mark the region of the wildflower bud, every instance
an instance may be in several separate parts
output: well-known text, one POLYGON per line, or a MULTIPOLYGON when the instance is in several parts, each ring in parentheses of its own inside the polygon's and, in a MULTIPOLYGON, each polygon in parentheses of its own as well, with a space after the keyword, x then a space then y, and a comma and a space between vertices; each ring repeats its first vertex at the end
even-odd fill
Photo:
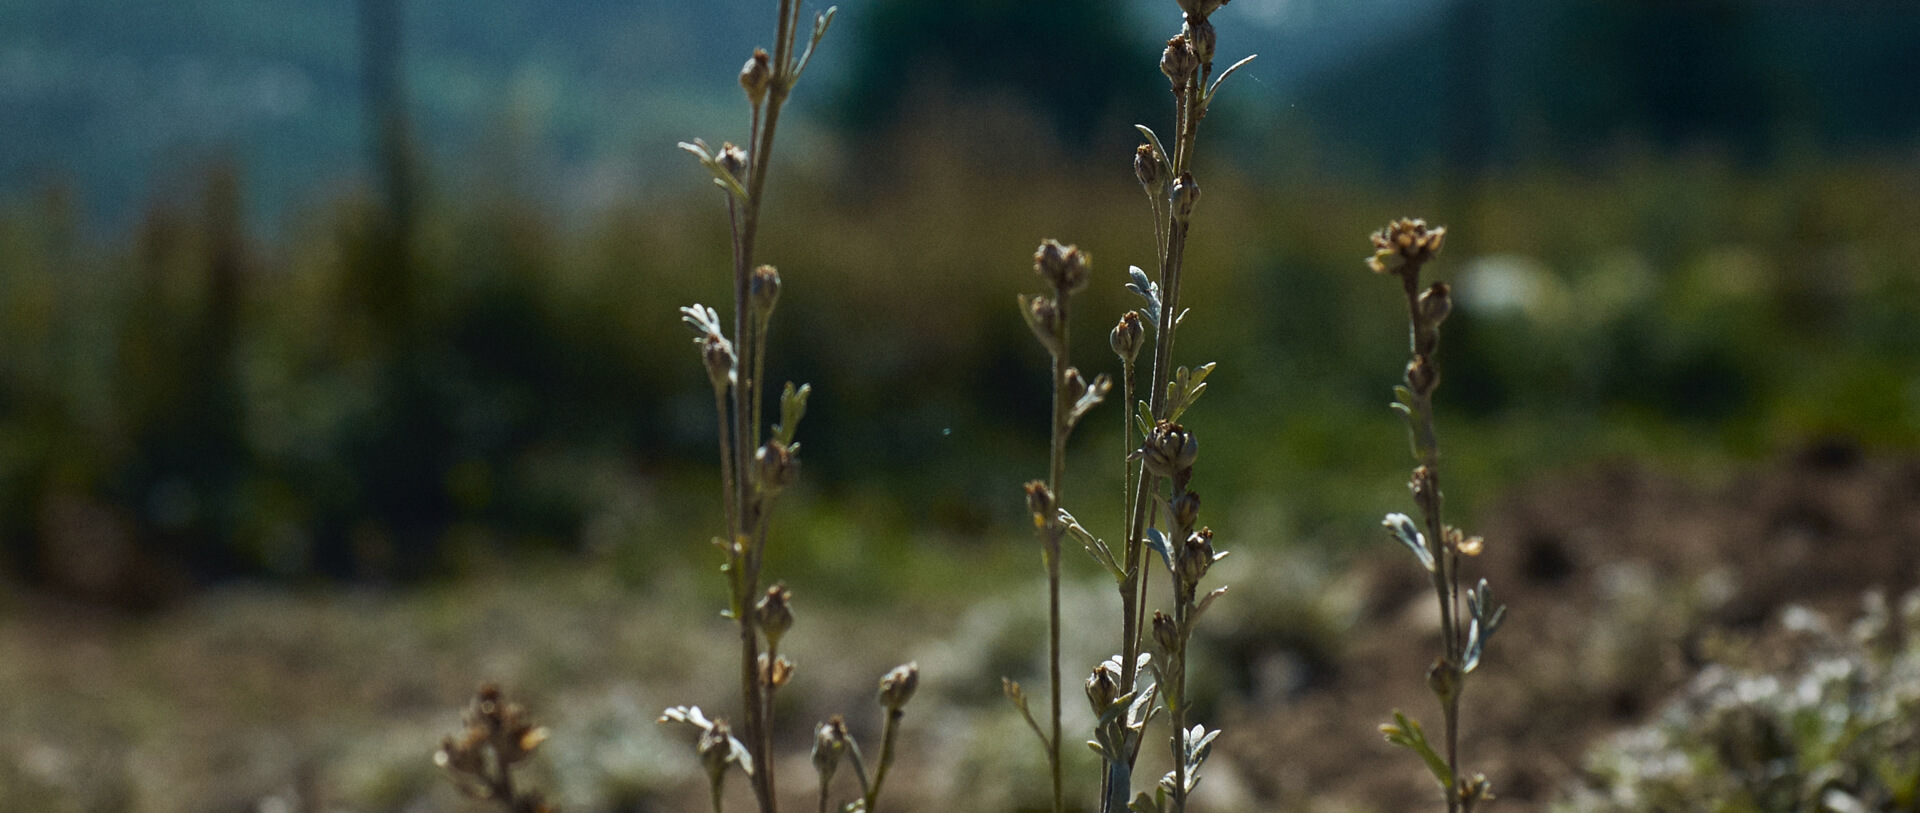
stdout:
POLYGON ((1217 36, 1214 26, 1204 16, 1191 16, 1187 18, 1183 33, 1188 39, 1199 63, 1203 65, 1213 63, 1217 36))
POLYGON ((723 391, 731 382, 735 360, 730 343, 720 336, 710 334, 702 339, 702 360, 712 385, 718 391, 723 391))
POLYGON ((1028 509, 1032 517, 1036 529, 1043 528, 1058 516, 1054 497, 1043 481, 1036 480, 1026 483, 1025 488, 1028 509))
POLYGON ((1183 93, 1199 68, 1199 61, 1186 36, 1176 36, 1168 41, 1160 62, 1160 68, 1169 80, 1175 93, 1183 93))
POLYGON ((1160 158, 1151 144, 1142 144, 1137 147, 1134 159, 1134 171, 1139 182, 1150 192, 1158 192, 1162 181, 1160 158))
POLYGON ((1170 510, 1176 528, 1185 529, 1192 529, 1196 523, 1201 501, 1199 496, 1196 492, 1186 491, 1169 500, 1170 510))
POLYGON ((771 689, 777 689, 783 687, 791 680, 795 667, 793 663, 784 656, 778 656, 770 661, 766 652, 758 656, 756 664, 759 677, 761 684, 771 689))
POLYGON ((1136 311, 1129 311, 1122 315, 1110 335, 1110 343, 1113 350, 1124 362, 1130 363, 1136 359, 1143 343, 1144 330, 1140 314, 1136 311))
POLYGON ((1086 682, 1085 689, 1090 704, 1096 716, 1103 715, 1119 695, 1119 684, 1110 664, 1103 662, 1093 670, 1086 682))
POLYGON ((827 785, 837 770, 838 765, 848 748, 849 736, 842 716, 834 715, 816 728, 816 737, 811 756, 813 765, 821 780, 823 786, 827 785))
POLYGON ((1192 211, 1200 198, 1201 189, 1190 172, 1184 172, 1175 180, 1172 195, 1173 210, 1176 217, 1184 221, 1190 217, 1192 211))
POLYGON ((897 714, 912 697, 917 688, 918 680, 918 672, 917 663, 911 662, 891 669, 880 681, 879 696, 880 705, 897 714))
MULTIPOLYGON (((498 685, 488 683, 481 686, 464 717, 466 729, 460 742, 461 748, 478 749, 483 744, 490 746, 501 763, 510 764, 526 759, 547 737, 546 729, 533 725, 522 705, 506 701, 498 685)), ((449 756, 449 763, 455 762, 459 754, 449 756)))
POLYGON ((1089 385, 1083 374, 1076 368, 1070 367, 1064 372, 1063 392, 1068 403, 1076 403, 1087 393, 1089 385))
POLYGON ((1471 811, 1476 808, 1479 804, 1495 798, 1491 790, 1491 783, 1484 774, 1476 773, 1471 778, 1463 777, 1457 780, 1457 796, 1463 801, 1462 809, 1471 811))
POLYGON ((1064 332, 1063 326, 1057 305, 1051 297, 1036 296, 1021 298, 1026 310, 1026 319, 1034 334, 1049 351, 1057 354, 1062 347, 1061 338, 1064 332))
POLYGON ((1180 644, 1177 626, 1174 620, 1160 611, 1155 610, 1152 622, 1154 640, 1166 653, 1174 653, 1178 651, 1180 644))
POLYGON ((748 160, 748 155, 745 150, 731 143, 725 143, 716 158, 719 165, 735 179, 744 183, 744 175, 748 160))
POLYGON ((1197 439, 1180 425, 1163 421, 1148 435, 1143 446, 1143 464, 1148 472, 1156 476, 1171 478, 1190 469, 1197 459, 1198 446, 1197 439))
POLYGON ((776 494, 794 482, 797 477, 799 462, 786 445, 775 440, 769 442, 756 451, 754 469, 756 481, 763 492, 769 495, 776 494))
POLYGON ((1064 295, 1078 292, 1086 287, 1090 273, 1088 256, 1076 246, 1063 245, 1052 239, 1047 239, 1042 242, 1034 257, 1036 274, 1046 279, 1059 294, 1064 295))
POLYGON ((434 756, 434 763, 442 768, 455 773, 462 773, 479 776, 486 770, 484 750, 485 740, 483 735, 473 729, 467 729, 459 738, 449 735, 444 738, 440 749, 434 756))
POLYGON ((1449 286, 1443 282, 1436 282, 1419 297, 1418 303, 1420 316, 1424 323, 1430 328, 1438 327, 1450 314, 1452 307, 1449 286))
POLYGON ((1375 273, 1417 274, 1421 266, 1438 254, 1441 249, 1446 231, 1444 227, 1429 227, 1423 219, 1402 219, 1393 222, 1373 234, 1371 238, 1376 253, 1367 261, 1369 266, 1375 273))
POLYGON ((755 619, 769 640, 770 645, 776 646, 781 638, 793 626, 794 618, 790 605, 791 599, 791 592, 783 582, 768 588, 765 595, 755 605, 755 619))
POLYGON ((1405 381, 1413 393, 1420 396, 1429 395, 1439 384, 1439 375, 1437 367, 1430 362, 1426 355, 1418 355, 1407 366, 1405 381))
POLYGON ((1212 13, 1229 2, 1231 0, 1179 0, 1179 4, 1189 20, 1196 19, 1205 20, 1212 13))
POLYGON ((1184 588, 1190 595, 1201 581, 1214 562, 1215 552, 1211 543, 1212 533, 1209 529, 1203 528, 1188 537, 1180 552, 1178 563, 1179 573, 1184 588))
POLYGON ((1438 494, 1432 471, 1427 466, 1423 465, 1415 468, 1408 484, 1412 496, 1416 504, 1426 508, 1431 508, 1429 500, 1438 494))
POLYGON ((1467 536, 1454 542, 1454 547, 1460 554, 1470 557, 1478 556, 1484 550, 1484 537, 1476 536, 1467 536))
POLYGON ((749 278, 749 301, 755 313, 763 319, 770 315, 780 295, 781 285, 780 277, 776 269, 770 265, 760 265, 749 278))
POLYGON ((696 751, 703 768, 711 781, 718 782, 733 760, 733 749, 730 728, 724 718, 714 718, 711 726, 703 732, 696 746, 696 751))
POLYGON ((1426 682, 1429 689, 1445 704, 1457 693, 1461 673, 1457 667, 1442 657, 1435 659, 1426 674, 1426 682))
POLYGON ((740 72, 739 81, 753 106, 758 106, 763 102, 767 94, 772 78, 772 72, 769 55, 764 49, 756 48, 752 56, 745 64, 740 72))

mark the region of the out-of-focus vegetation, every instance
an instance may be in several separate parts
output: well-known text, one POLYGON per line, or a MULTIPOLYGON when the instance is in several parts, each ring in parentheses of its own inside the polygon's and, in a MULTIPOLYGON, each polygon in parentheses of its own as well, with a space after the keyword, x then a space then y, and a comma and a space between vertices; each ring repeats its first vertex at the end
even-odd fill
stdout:
MULTIPOLYGON (((238 178, 216 172, 188 194, 156 204, 126 241, 90 241, 61 194, 13 202, 0 218, 5 443, 4 522, 12 572, 100 596, 168 590, 170 581, 243 574, 405 576, 446 570, 476 551, 527 545, 620 552, 640 562, 683 555, 696 531, 659 532, 705 509, 704 457, 711 442, 698 365, 673 314, 677 303, 715 298, 723 243, 704 198, 623 206, 580 226, 556 223, 507 191, 428 203, 411 262, 399 269, 371 261, 364 204, 351 200, 313 212, 283 247, 253 241, 232 198, 238 178)), ((1453 212, 1460 301, 1441 406, 1461 424, 1460 481, 1484 489, 1598 455, 1757 455, 1827 432, 1903 447, 1920 439, 1917 241, 1902 213, 1920 210, 1914 167, 1888 161, 1760 175, 1702 159, 1624 161, 1603 175, 1546 171, 1486 179, 1453 212)), ((1016 491, 1044 423, 1044 378, 1003 298, 1035 233, 1074 234, 1096 254, 1091 310, 1120 310, 1120 268, 1150 254, 1124 173, 1071 170, 1009 178, 953 164, 929 143, 896 185, 789 184, 768 242, 792 284, 773 368, 816 385, 802 514, 935 534, 968 546, 1018 511, 1016 491)), ((1307 175, 1260 187, 1223 181, 1207 190, 1213 229, 1236 237, 1198 243, 1190 296, 1223 314, 1190 340, 1195 356, 1220 361, 1211 420, 1247 440, 1206 450, 1229 503, 1274 537, 1344 536, 1394 489, 1400 444, 1355 442, 1396 432, 1375 381, 1400 349, 1353 253, 1351 228, 1449 195, 1410 195, 1307 175)), ((1084 454, 1114 454, 1117 414, 1089 419, 1084 454)))
MULTIPOLYGON (((1710 666, 1648 726, 1621 734, 1596 752, 1589 767, 1590 785, 1559 809, 1567 811, 1649 811, 1713 809, 1731 811, 1862 811, 1911 809, 1920 799, 1920 593, 1911 593, 1892 609, 1882 593, 1871 593, 1864 616, 1848 630, 1835 630, 1831 621, 1803 608, 1789 608, 1783 619, 1795 641, 1775 642, 1774 665, 1710 666)), ((1745 652, 1747 659, 1765 661, 1759 653, 1745 652)))

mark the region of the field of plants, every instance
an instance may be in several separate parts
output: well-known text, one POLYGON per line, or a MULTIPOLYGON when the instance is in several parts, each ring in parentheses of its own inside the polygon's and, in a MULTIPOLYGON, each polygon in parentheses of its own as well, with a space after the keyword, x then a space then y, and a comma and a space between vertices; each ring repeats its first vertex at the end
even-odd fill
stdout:
MULTIPOLYGON (((1109 20, 1091 0, 1018 14, 991 2, 732 3, 706 20, 662 12, 661 25, 740 50, 738 77, 645 90, 642 112, 684 90, 702 101, 609 120, 563 104, 515 114, 497 139, 441 136, 460 96, 461 28, 435 29, 436 5, 364 0, 356 14, 364 121, 365 165, 338 173, 314 157, 265 170, 246 145, 145 173, 144 202, 104 201, 133 171, 57 141, 58 115, 0 129, 28 147, 0 163, 0 708, 0 809, 80 813, 758 810, 1148 812, 1472 810, 1893 812, 1920 806, 1920 328, 1920 130, 1824 38, 1769 52, 1788 35, 1855 30, 1784 6, 1692 0, 1661 10, 1572 1, 1542 12, 1490 0, 1375 5, 1384 22, 1277 0, 1157 0, 1109 20), (647 133, 681 120, 694 127, 612 182, 554 168, 619 125, 647 133), (1305 32, 1336 32, 1362 55, 1246 59, 1248 41, 1302 44, 1305 32), (23 175, 29 154, 85 164, 23 175), (317 174, 335 179, 289 200, 281 186, 317 174), (1562 50, 1509 44, 1534 31, 1562 50)), ((35 101, 58 28, 1 8, 42 40, 1 40, 0 93, 35 101)), ((588 43, 585 6, 521 27, 588 43)), ((1883 83, 1904 65, 1887 37, 1860 38, 1883 83)), ((515 30, 506 11, 475 9, 492 34, 515 30)))

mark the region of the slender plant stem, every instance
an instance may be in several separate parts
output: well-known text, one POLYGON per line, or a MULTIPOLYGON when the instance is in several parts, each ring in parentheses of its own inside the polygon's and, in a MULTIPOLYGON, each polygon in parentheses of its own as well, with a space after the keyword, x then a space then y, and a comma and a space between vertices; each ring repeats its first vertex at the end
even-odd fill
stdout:
POLYGON ((904 714, 898 710, 890 710, 883 722, 881 753, 871 784, 865 788, 866 792, 864 797, 865 813, 876 813, 877 801, 887 774, 894 757, 898 721, 904 714))
POLYGON ((752 783, 762 810, 771 810, 771 790, 764 778, 766 773, 763 761, 770 761, 765 758, 764 743, 758 733, 766 727, 761 715, 762 705, 757 664, 759 649, 757 633, 749 616, 750 606, 743 600, 739 623, 742 651, 742 668, 743 702, 748 715, 748 747, 763 753, 754 755, 755 769, 752 783))
MULTIPOLYGON (((1413 399, 1416 444, 1427 483, 1426 492, 1418 504, 1423 515, 1425 530, 1436 566, 1431 576, 1441 617, 1445 669, 1457 670, 1463 662, 1464 641, 1459 619, 1458 557, 1452 546, 1448 544, 1442 514, 1443 501, 1438 470, 1439 452, 1431 392, 1414 392, 1413 399)), ((1459 777, 1458 751, 1460 698, 1465 680, 1448 679, 1451 688, 1440 698, 1444 720, 1446 757, 1450 773, 1459 777)), ((1417 273, 1410 272, 1402 275, 1410 322, 1410 340, 1416 357, 1427 355, 1429 365, 1433 362, 1430 355, 1421 353, 1423 346, 1430 349, 1435 345, 1430 334, 1434 328, 1423 321, 1419 304, 1420 291, 1417 273)), ((1445 789, 1445 798, 1449 813, 1457 813, 1462 805, 1455 787, 1445 789)))
MULTIPOLYGON (((1123 552, 1122 567, 1129 571, 1123 579, 1119 590, 1122 602, 1122 693, 1133 691, 1132 676, 1137 659, 1139 611, 1140 599, 1131 585, 1142 574, 1130 548, 1123 552)), ((1122 356, 1122 390, 1121 413, 1124 446, 1129 449, 1134 448, 1135 362, 1133 358, 1122 356)), ((1117 802, 1123 809, 1131 788, 1116 786, 1114 772, 1110 770, 1103 773, 1101 810, 1112 810, 1117 802)), ((1136 473, 1130 453, 1123 461, 1123 501, 1134 493, 1136 473)), ((1155 203, 1155 228, 1158 241, 1158 207, 1155 203)), ((1123 757, 1131 764, 1134 755, 1130 753, 1123 757)), ((1143 478, 1147 475, 1142 466, 1137 476, 1143 478)), ((1154 201, 1154 194, 1148 192, 1149 201, 1154 201)))
POLYGON ((738 539, 739 535, 733 498, 734 490, 734 474, 732 461, 727 394, 727 388, 715 387, 716 410, 718 417, 718 435, 720 454, 723 492, 723 505, 726 512, 729 552, 733 541, 738 539))
POLYGON ((763 115, 761 104, 754 105, 749 139, 747 197, 736 222, 734 251, 736 380, 733 392, 733 465, 736 472, 733 538, 728 543, 743 548, 736 559, 741 567, 736 602, 741 644, 742 701, 746 716, 746 742, 756 765, 752 783, 761 813, 777 812, 771 741, 771 704, 761 691, 758 663, 760 651, 758 633, 749 614, 759 583, 759 567, 765 539, 765 506, 758 506, 751 469, 752 454, 760 441, 760 390, 764 361, 764 323, 749 312, 748 291, 774 137, 780 113, 795 78, 791 75, 793 30, 796 26, 798 0, 780 0, 774 59, 774 73, 763 115))
MULTIPOLYGON (((1179 299, 1180 270, 1183 263, 1187 229, 1186 221, 1177 213, 1177 204, 1169 199, 1165 214, 1165 232, 1158 225, 1161 208, 1155 197, 1156 241, 1160 250, 1160 307, 1155 334, 1154 354, 1148 380, 1149 410, 1157 421, 1167 417, 1167 383, 1172 373, 1172 354, 1179 299)), ((1137 661, 1144 637, 1148 561, 1144 541, 1153 495, 1159 488, 1159 478, 1148 475, 1143 468, 1130 500, 1126 558, 1131 571, 1122 586, 1123 610, 1121 692, 1132 691, 1139 685, 1137 661)), ((1196 128, 1189 126, 1191 85, 1177 98, 1175 155, 1168 157, 1174 177, 1162 188, 1169 191, 1186 166, 1196 128)), ((1116 813, 1125 808, 1127 793, 1110 791, 1102 801, 1103 813, 1116 813)), ((1134 400, 1130 395, 1126 407, 1132 409, 1134 400)), ((1125 757, 1132 761, 1137 751, 1125 757)))
MULTIPOLYGON (((1045 535, 1049 596, 1049 661, 1051 736, 1048 742, 1054 813, 1065 813, 1062 754, 1062 696, 1060 587, 1061 575, 1061 536, 1056 519, 1050 517, 1045 535)), ((1048 488, 1058 506, 1062 501, 1069 410, 1067 383, 1070 357, 1068 335, 1070 295, 1062 289, 1056 298, 1061 333, 1053 359, 1053 399, 1048 488)))
POLYGON ((1181 631, 1181 649, 1174 655, 1177 660, 1171 671, 1176 675, 1173 689, 1175 696, 1169 699, 1171 721, 1174 732, 1172 747, 1175 779, 1172 799, 1174 811, 1184 811, 1187 798, 1186 754, 1187 726, 1186 679, 1186 629, 1189 622, 1187 600, 1183 597, 1175 606, 1175 624, 1181 631))

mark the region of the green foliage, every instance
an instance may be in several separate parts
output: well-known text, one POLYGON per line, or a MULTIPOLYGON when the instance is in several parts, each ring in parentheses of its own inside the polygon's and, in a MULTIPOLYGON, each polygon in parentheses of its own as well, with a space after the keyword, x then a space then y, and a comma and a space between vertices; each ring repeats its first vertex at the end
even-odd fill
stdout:
MULTIPOLYGON (((85 221, 81 202, 56 190, 0 206, 0 516, 9 573, 52 582, 78 530, 107 528, 129 574, 228 574, 366 576, 457 570, 487 552, 576 545, 632 558, 694 556, 675 534, 709 508, 715 490, 681 477, 713 454, 703 381, 672 307, 721 295, 712 273, 724 265, 723 195, 682 155, 687 200, 625 201, 566 226, 511 189, 423 200, 410 301, 407 339, 384 329, 361 198, 316 207, 272 239, 243 223, 233 366, 224 371, 187 345, 212 332, 214 222, 204 195, 158 197, 135 230, 118 234, 85 221), (238 448, 220 451, 202 381, 231 374, 238 448), (189 501, 198 520, 174 526, 189 501)), ((1448 458, 1469 499, 1600 454, 1696 458, 1763 453, 1813 434, 1846 434, 1879 449, 1920 445, 1920 346, 1916 232, 1886 213, 1920 210, 1913 166, 1889 160, 1753 176, 1710 161, 1614 162, 1591 176, 1541 169, 1490 180, 1452 251, 1460 308, 1448 321, 1447 382, 1435 397, 1458 446, 1448 458)), ((1060 166, 1028 179, 930 165, 864 200, 822 183, 784 186, 772 205, 806 210, 805 224, 768 223, 767 245, 794 275, 774 326, 783 375, 813 384, 805 430, 808 470, 790 513, 808 540, 775 567, 835 579, 872 600, 913 581, 877 573, 947 541, 974 542, 1026 518, 1004 500, 1010 465, 1042 439, 1048 400, 1026 329, 1006 315, 1005 259, 1028 251, 1038 223, 1114 248, 1112 270, 1153 251, 1131 182, 1113 167, 1060 166), (886 523, 926 545, 852 555, 854 538, 886 523), (900 253, 871 246, 924 246, 904 273, 900 253)), ((1253 191, 1223 172, 1205 211, 1233 241, 1197 240, 1184 296, 1219 316, 1179 337, 1183 357, 1218 362, 1199 420, 1245 428, 1245 441, 1208 447, 1221 481, 1211 504, 1283 513, 1273 538, 1358 540, 1354 517, 1384 511, 1400 485, 1379 475, 1406 451, 1349 442, 1397 427, 1377 379, 1404 359, 1406 337, 1377 327, 1392 308, 1366 273, 1354 274, 1354 241, 1326 222, 1364 223, 1406 207, 1406 193, 1350 181, 1296 177, 1253 191)), ((1120 418, 1092 414, 1076 430, 1092 456, 1120 442, 1120 418)), ((1085 293, 1088 314, 1142 305, 1114 279, 1085 293)), ((1082 465, 1087 500, 1121 492, 1119 477, 1082 465)), ((1099 349, 1087 373, 1113 361, 1099 349)))

